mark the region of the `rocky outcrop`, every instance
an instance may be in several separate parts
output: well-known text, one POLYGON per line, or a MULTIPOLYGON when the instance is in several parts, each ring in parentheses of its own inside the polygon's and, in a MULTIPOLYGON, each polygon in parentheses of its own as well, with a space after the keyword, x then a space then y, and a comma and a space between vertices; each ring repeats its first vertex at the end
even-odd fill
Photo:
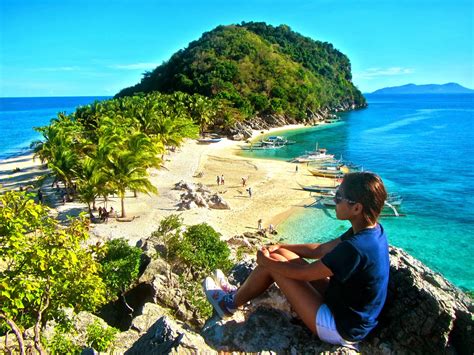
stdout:
POLYGON ((466 295, 456 288, 440 275, 434 272, 402 250, 397 248, 390 248, 390 255, 391 270, 389 284, 389 293, 386 305, 380 317, 380 324, 373 333, 370 339, 371 345, 385 344, 395 351, 406 352, 415 349, 419 349, 424 353, 438 353, 442 351, 454 350, 460 354, 474 353, 474 322, 473 318, 474 306, 472 300, 466 295))
MULTIPOLYGON (((255 352, 348 354, 357 353, 353 350, 323 343, 304 326, 294 313, 285 298, 276 286, 272 286, 266 293, 251 302, 231 318, 221 320, 215 315, 205 322, 196 319, 196 314, 179 288, 179 279, 166 262, 153 257, 141 276, 135 289, 128 292, 143 295, 142 302, 135 303, 137 314, 130 323, 129 329, 119 334, 113 345, 116 352, 133 354, 184 353, 213 353, 217 351, 236 352, 255 352)), ((474 306, 472 300, 442 277, 400 249, 390 247, 390 274, 388 299, 379 319, 379 324, 360 345, 360 352, 366 354, 403 354, 407 353, 460 354, 472 354, 474 350, 474 306)), ((255 259, 249 255, 234 267, 229 278, 232 283, 240 285, 255 266, 255 259)), ((82 311, 77 317, 78 339, 84 344, 85 327, 98 318, 82 311)), ((254 239, 262 236, 248 235, 231 238, 231 245, 242 247, 254 247, 254 239)), ((157 240, 149 238, 140 243, 146 254, 153 255, 160 246, 157 240)), ((0 349, 6 341, 0 337, 0 349)), ((50 326, 45 334, 53 334, 50 326)), ((26 332, 26 342, 32 336, 26 332)))
POLYGON ((315 125, 320 123, 329 118, 337 118, 334 113, 347 111, 356 109, 361 107, 356 106, 354 102, 348 101, 346 102, 342 102, 331 108, 323 108, 316 111, 307 110, 307 118, 302 121, 299 121, 287 115, 269 114, 260 115, 242 122, 235 123, 233 127, 229 128, 227 132, 222 132, 234 140, 240 141, 248 139, 252 137, 252 130, 267 130, 271 128, 280 127, 293 124, 302 123, 306 125, 315 125))
POLYGON ((184 323, 176 320, 169 313, 169 311, 155 304, 148 303, 143 306, 143 314, 134 319, 129 330, 121 333, 116 337, 114 348, 115 352, 127 354, 169 354, 198 353, 214 353, 215 351, 206 344, 203 338, 184 323))
POLYGON ((179 211, 183 210, 187 210, 199 207, 203 208, 220 209, 230 209, 229 205, 221 196, 216 193, 212 193, 210 189, 206 186, 199 183, 197 184, 189 183, 182 181, 175 184, 175 189, 184 191, 180 197, 180 201, 177 206, 179 211))
MULTIPOLYGON (((390 271, 389 294, 385 307, 379 319, 379 324, 366 340, 360 344, 360 352, 368 354, 417 353, 431 353, 472 354, 474 350, 473 301, 438 274, 434 272, 400 249, 391 247, 390 252, 390 271)), ((263 295, 249 303, 243 310, 239 311, 231 318, 222 320, 215 316, 207 320, 201 332, 201 336, 210 347, 217 351, 263 352, 267 351, 295 353, 314 353, 351 354, 356 352, 350 349, 325 344, 312 334, 297 317, 277 287, 273 286, 263 295)), ((151 262, 141 277, 139 282, 142 286, 146 283, 153 291, 153 302, 172 309, 176 317, 192 327, 181 325, 184 333, 199 336, 193 331, 202 321, 196 322, 191 308, 178 288, 178 278, 171 271, 168 265, 159 258, 151 262)), ((230 281, 237 285, 241 284, 256 265, 254 258, 247 256, 244 261, 237 264, 229 277, 230 281)), ((260 236, 252 235, 231 238, 228 243, 235 246, 253 247, 260 236)), ((153 351, 151 336, 155 330, 146 330, 143 325, 139 334, 148 334, 139 347, 141 352, 153 351)), ((152 327, 159 317, 145 321, 152 327)))
MULTIPOLYGON (((471 299, 440 276, 400 249, 390 248, 390 273, 389 296, 379 320, 379 324, 366 340, 360 344, 360 351, 367 354, 406 353, 433 353, 472 354, 474 350, 474 326, 473 315, 474 307, 471 299)), ((252 302, 246 311, 248 316, 245 322, 212 319, 207 322, 202 333, 206 340, 213 348, 223 351, 248 351, 255 352, 265 350, 302 353, 316 353, 328 351, 332 353, 351 353, 352 350, 327 345, 318 340, 295 318, 293 314, 275 293, 280 292, 272 288, 267 294, 252 302)), ((252 265, 244 264, 236 267, 232 278, 237 284, 252 269, 252 265)))

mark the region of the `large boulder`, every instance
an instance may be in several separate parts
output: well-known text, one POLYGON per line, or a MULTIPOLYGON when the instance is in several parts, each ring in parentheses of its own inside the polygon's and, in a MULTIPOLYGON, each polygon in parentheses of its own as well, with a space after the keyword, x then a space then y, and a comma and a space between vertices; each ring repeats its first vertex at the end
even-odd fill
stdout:
POLYGON ((230 207, 228 203, 220 196, 217 194, 213 194, 209 199, 209 207, 213 209, 230 209, 230 207))
POLYGON ((202 337, 182 322, 175 320, 170 316, 168 311, 155 304, 148 303, 144 305, 142 314, 134 319, 129 330, 118 335, 114 344, 114 350, 119 353, 130 354, 171 354, 194 353, 216 353, 204 341, 202 337))
POLYGON ((474 306, 472 300, 440 275, 431 270, 419 261, 400 249, 392 247, 390 251, 390 274, 388 299, 380 318, 380 323, 369 339, 372 345, 385 344, 395 351, 408 352, 417 349, 424 353, 436 353, 452 350, 461 353, 474 353, 474 323, 473 316, 474 306))
POLYGON ((199 207, 203 208, 222 209, 230 209, 229 205, 222 197, 217 194, 211 194, 211 190, 207 186, 200 184, 195 185, 181 181, 175 184, 175 189, 180 190, 184 190, 180 197, 180 201, 177 205, 179 211, 193 209, 199 207))

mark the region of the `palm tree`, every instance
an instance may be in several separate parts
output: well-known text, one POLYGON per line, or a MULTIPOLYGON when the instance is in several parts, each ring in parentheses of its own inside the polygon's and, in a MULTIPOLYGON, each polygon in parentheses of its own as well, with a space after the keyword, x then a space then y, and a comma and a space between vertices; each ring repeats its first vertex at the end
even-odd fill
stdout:
POLYGON ((205 131, 207 127, 212 121, 215 116, 217 111, 214 104, 212 100, 198 94, 195 94, 189 97, 189 104, 190 115, 193 120, 199 125, 200 129, 201 136, 205 131))
POLYGON ((34 157, 39 157, 42 163, 47 162, 48 167, 57 180, 62 181, 66 187, 71 187, 74 179, 74 168, 78 161, 81 154, 83 142, 81 128, 77 123, 63 113, 59 113, 57 118, 52 120, 52 123, 48 126, 37 128, 35 129, 43 134, 44 141, 39 141, 34 143, 34 157))
POLYGON ((77 192, 80 200, 86 203, 88 207, 88 210, 91 220, 93 219, 92 211, 95 205, 95 200, 100 192, 100 186, 106 185, 105 176, 101 170, 101 161, 87 156, 81 159, 77 167, 74 171, 76 175, 77 192))
POLYGON ((126 213, 124 203, 125 193, 127 189, 131 189, 141 192, 150 192, 157 193, 156 187, 149 182, 147 168, 158 165, 160 161, 157 157, 156 146, 151 139, 141 132, 136 131, 126 136, 121 136, 121 140, 114 139, 110 138, 109 153, 106 158, 103 172, 114 191, 116 191, 121 201, 121 217, 125 219, 126 213))

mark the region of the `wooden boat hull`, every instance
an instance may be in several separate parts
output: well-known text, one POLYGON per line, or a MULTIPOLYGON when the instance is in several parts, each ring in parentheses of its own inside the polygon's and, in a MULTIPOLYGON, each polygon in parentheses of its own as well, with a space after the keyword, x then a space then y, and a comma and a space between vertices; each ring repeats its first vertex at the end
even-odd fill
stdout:
POLYGON ((302 186, 302 189, 306 191, 326 194, 333 193, 337 190, 337 187, 324 187, 320 186, 315 185, 311 186, 302 186))
POLYGON ((220 142, 223 139, 219 138, 211 138, 207 139, 198 139, 198 142, 202 144, 207 144, 220 142))
POLYGON ((307 170, 314 176, 318 177, 335 178, 341 178, 344 176, 344 172, 343 172, 339 170, 335 171, 327 170, 328 171, 323 170, 309 169, 307 170))

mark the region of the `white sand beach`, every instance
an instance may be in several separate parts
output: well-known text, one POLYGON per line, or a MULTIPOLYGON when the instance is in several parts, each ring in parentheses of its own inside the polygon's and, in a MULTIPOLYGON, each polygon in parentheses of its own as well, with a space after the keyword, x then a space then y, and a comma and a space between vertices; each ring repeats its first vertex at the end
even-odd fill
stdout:
MULTIPOLYGON (((165 156, 164 168, 151 170, 151 181, 158 189, 159 193, 155 195, 140 194, 135 198, 131 192, 125 199, 125 206, 128 216, 136 216, 132 222, 120 222, 112 218, 106 223, 92 225, 93 241, 121 237, 125 238, 132 244, 156 230, 161 219, 171 214, 180 214, 186 224, 190 225, 205 222, 212 226, 226 238, 249 231, 257 231, 257 220, 262 219, 265 229, 271 223, 277 228, 294 211, 313 201, 308 192, 302 190, 298 184, 312 184, 319 183, 307 171, 303 163, 296 172, 294 163, 281 161, 245 158, 239 155, 240 148, 244 143, 224 139, 218 143, 200 144, 194 140, 188 140, 181 148, 165 156), (198 208, 177 212, 177 207, 182 191, 173 189, 176 183, 182 180, 191 183, 201 183, 209 187, 211 191, 219 193, 230 206, 231 210, 222 210, 198 208), (217 175, 224 175, 226 184, 218 186, 216 180, 217 175), (242 187, 242 177, 247 178, 247 185, 242 187), (252 188, 252 197, 248 195, 247 187, 252 188)), ((7 189, 17 189, 30 183, 48 170, 42 169, 38 160, 32 161, 32 154, 0 161, 0 184, 7 189), (21 170, 14 172, 15 167, 21 170)), ((59 193, 49 186, 50 182, 43 186, 47 201, 53 204, 59 215, 74 214, 86 209, 84 204, 77 202, 69 202, 63 205, 59 200, 59 193)), ((107 206, 120 212, 120 200, 116 197, 110 197, 107 206)), ((304 127, 298 125, 269 130, 263 133, 270 133, 304 127)), ((103 201, 97 200, 97 207, 102 205, 103 201)), ((262 133, 255 131, 254 137, 262 133)), ((320 178, 323 183, 328 180, 320 178)))

